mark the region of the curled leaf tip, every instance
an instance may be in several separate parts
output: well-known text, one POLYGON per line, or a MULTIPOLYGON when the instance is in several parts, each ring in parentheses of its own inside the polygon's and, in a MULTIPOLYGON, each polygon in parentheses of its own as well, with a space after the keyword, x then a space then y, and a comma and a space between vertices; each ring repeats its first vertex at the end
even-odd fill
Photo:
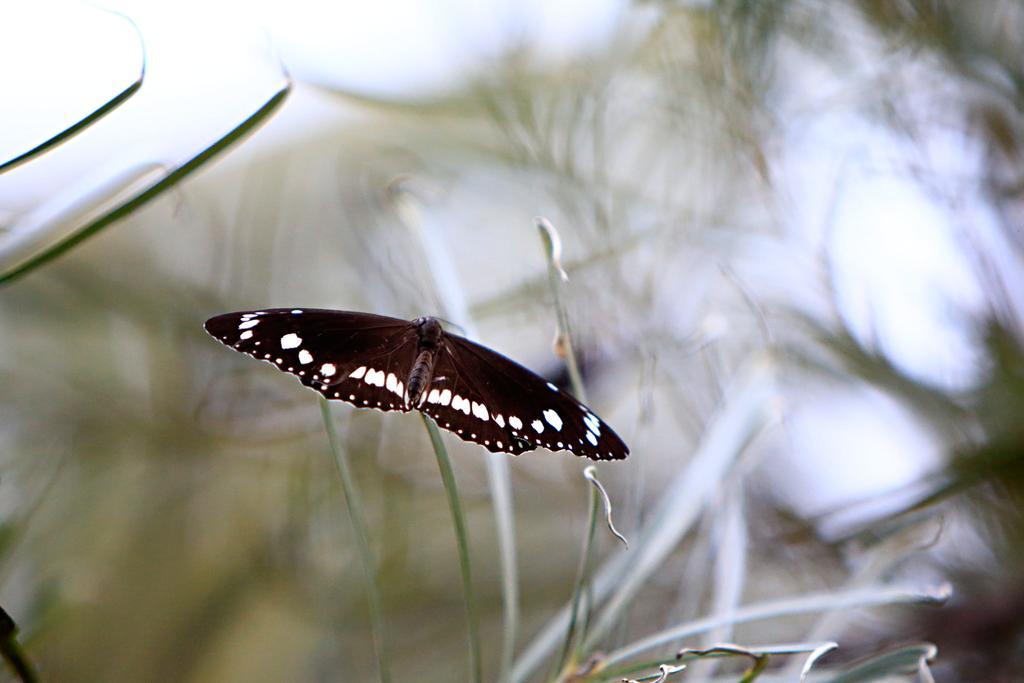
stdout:
POLYGON ((826 654, 838 648, 838 643, 830 641, 821 644, 813 650, 809 654, 802 667, 800 673, 799 683, 805 683, 810 672, 820 658, 826 654))
POLYGON ((551 267, 555 269, 562 281, 568 281, 568 277, 561 264, 561 259, 562 247, 559 234, 549 220, 543 217, 539 216, 535 218, 535 222, 543 238, 551 267))
POLYGON ((681 672, 686 669, 686 665, 670 666, 662 663, 659 667, 659 673, 657 678, 646 677, 639 679, 622 679, 622 683, 641 683, 641 681, 650 681, 650 683, 665 683, 669 676, 681 672))
POLYGON ((606 490, 596 476, 596 466, 590 465, 584 469, 583 476, 595 486, 602 498, 606 515, 606 523, 610 532, 620 540, 628 550, 628 541, 614 526, 612 518, 612 507, 611 502, 606 490))

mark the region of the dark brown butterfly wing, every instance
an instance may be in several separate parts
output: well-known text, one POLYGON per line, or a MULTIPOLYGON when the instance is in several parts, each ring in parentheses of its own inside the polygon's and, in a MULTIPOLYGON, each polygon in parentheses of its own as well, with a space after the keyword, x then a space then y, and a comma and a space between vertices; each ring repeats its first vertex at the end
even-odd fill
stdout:
POLYGON ((440 425, 466 440, 481 444, 489 450, 517 454, 539 447, 567 451, 596 460, 624 459, 630 450, 616 433, 587 407, 568 394, 507 357, 457 335, 445 334, 445 348, 436 365, 430 389, 420 409, 435 419, 440 425))
POLYGON ((372 314, 316 309, 271 309, 260 311, 229 313, 209 319, 204 326, 211 335, 229 347, 269 363, 291 374, 329 399, 345 401, 357 407, 407 412, 412 406, 433 417, 440 427, 492 451, 516 454, 542 447, 570 452, 596 460, 624 459, 630 451, 616 433, 583 404, 526 368, 500 354, 457 335, 444 333, 436 358, 432 381, 418 406, 407 405, 405 384, 417 356, 419 337, 416 323, 372 314))
POLYGON ((315 309, 269 309, 260 311, 228 313, 209 319, 204 328, 215 338, 233 349, 269 363, 297 377, 303 384, 314 389, 329 399, 345 401, 355 406, 390 411, 408 411, 404 398, 406 377, 415 359, 417 340, 416 327, 408 321, 372 314, 315 309))

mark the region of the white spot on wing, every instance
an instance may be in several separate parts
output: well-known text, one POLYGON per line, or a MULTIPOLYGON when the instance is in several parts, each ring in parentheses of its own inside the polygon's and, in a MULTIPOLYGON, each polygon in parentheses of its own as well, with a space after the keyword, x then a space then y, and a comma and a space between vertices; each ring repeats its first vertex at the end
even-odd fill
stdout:
POLYGON ((493 417, 494 420, 499 426, 503 428, 505 425, 505 421, 502 415, 499 414, 493 417))
POLYGON ((261 322, 257 319, 250 319, 252 320, 247 320, 239 324, 238 329, 243 330, 249 329, 254 327, 261 322))
POLYGON ((452 396, 452 392, 448 389, 444 389, 439 396, 439 400, 441 405, 448 406, 451 400, 452 396))
POLYGON ((282 349, 291 349, 299 347, 301 345, 302 341, 301 337, 294 333, 290 333, 281 337, 280 344, 282 349))
POLYGON ((521 430, 523 426, 522 422, 518 417, 514 416, 510 416, 509 421, 510 426, 517 430, 521 430))
POLYGON ((435 388, 430 391, 427 398, 428 403, 435 404, 440 401, 440 391, 435 388))
POLYGON ((320 373, 325 377, 329 377, 333 376, 336 372, 336 366, 331 363, 324 363, 320 369, 320 373))
POLYGON ((588 429, 594 432, 598 435, 600 435, 600 423, 598 419, 593 415, 588 413, 588 414, 584 416, 584 421, 587 425, 588 429))
POLYGON ((546 421, 557 430, 560 431, 563 423, 557 412, 551 409, 543 411, 543 415, 546 421))
POLYGON ((453 409, 461 411, 468 415, 471 413, 471 401, 467 398, 456 395, 454 396, 451 404, 453 409))
POLYGON ((398 382, 397 378, 393 373, 389 373, 387 376, 385 385, 388 391, 394 392, 398 382))
POLYGON ((596 437, 593 432, 588 431, 586 435, 588 441, 594 446, 596 446, 598 442, 596 437))
POLYGON ((253 332, 250 330, 245 330, 240 336, 240 340, 245 340, 249 339, 253 336, 253 332))
POLYGON ((305 365, 310 363, 313 361, 313 357, 307 350, 303 349, 299 352, 298 356, 300 363, 305 365))
POLYGON ((485 421, 489 419, 489 414, 487 408, 482 403, 472 402, 472 411, 475 416, 480 419, 485 421))
POLYGON ((532 427, 538 434, 543 432, 544 428, 543 423, 539 420, 534 420, 531 424, 532 427))
POLYGON ((358 380, 363 378, 367 371, 366 366, 361 366, 349 374, 349 378, 353 378, 358 380))
POLYGON ((547 382, 547 387, 553 391, 558 391, 558 390, 557 386, 550 382, 547 382))
POLYGON ((296 315, 299 314, 303 313, 302 309, 294 309, 290 311, 292 312, 291 313, 296 315))

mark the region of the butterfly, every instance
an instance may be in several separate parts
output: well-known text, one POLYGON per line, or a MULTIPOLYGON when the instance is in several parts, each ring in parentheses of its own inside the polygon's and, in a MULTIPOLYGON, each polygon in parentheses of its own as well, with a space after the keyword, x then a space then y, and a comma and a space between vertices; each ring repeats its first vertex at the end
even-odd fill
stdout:
POLYGON ((431 417, 439 426, 490 451, 516 455, 542 447, 552 450, 564 450, 596 460, 624 459, 630 449, 613 430, 582 403, 518 363, 490 349, 445 330, 438 319, 424 316, 411 321, 361 312, 295 308, 228 313, 211 318, 205 324, 206 331, 224 345, 279 367, 328 399, 343 401, 360 408, 406 412, 417 409, 431 417))

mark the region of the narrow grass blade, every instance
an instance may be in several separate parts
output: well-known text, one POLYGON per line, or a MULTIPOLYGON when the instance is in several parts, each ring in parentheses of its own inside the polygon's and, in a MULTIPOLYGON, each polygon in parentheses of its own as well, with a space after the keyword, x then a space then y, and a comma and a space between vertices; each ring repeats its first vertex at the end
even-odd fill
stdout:
POLYGON ((758 603, 741 608, 729 615, 713 615, 664 630, 632 643, 609 654, 605 661, 609 665, 631 658, 651 649, 679 640, 697 635, 726 624, 736 624, 800 614, 815 613, 833 609, 853 609, 900 604, 933 604, 945 602, 951 594, 951 586, 945 584, 930 590, 920 588, 899 586, 895 587, 882 586, 836 593, 828 592, 810 594, 787 599, 758 603))
POLYGON ((0 654, 22 683, 36 683, 39 679, 37 673, 22 649, 16 637, 18 630, 13 618, 0 606, 0 654))
POLYGON ((368 528, 361 501, 348 462, 347 455, 340 445, 331 415, 328 401, 319 397, 321 412, 329 443, 337 469, 352 527, 358 555, 363 567, 372 632, 381 683, 389 683, 391 679, 389 661, 389 651, 382 613, 375 561, 370 548, 368 528))
POLYGON ((751 667, 745 672, 738 682, 739 683, 752 683, 752 681, 756 680, 768 665, 770 658, 767 656, 763 656, 755 658, 751 667))
POLYGON ((221 138, 158 180, 106 213, 88 222, 47 248, 26 258, 7 263, 0 262, 0 285, 7 284, 56 258, 103 229, 127 216, 181 181, 219 154, 238 142, 270 117, 284 101, 291 89, 291 83, 287 82, 255 112, 221 138))
POLYGON ((569 279, 561 265, 561 242, 557 232, 550 222, 542 217, 537 217, 535 221, 544 244, 548 267, 549 285, 557 318, 556 349, 565 359, 574 394, 582 403, 587 403, 585 389, 572 342, 567 312, 561 297, 561 284, 569 279))
MULTIPOLYGON (((591 466, 584 469, 584 476, 596 485, 590 492, 590 516, 582 550, 579 568, 570 602, 571 606, 562 654, 558 665, 559 669, 572 665, 578 657, 590 618, 590 610, 593 606, 593 593, 591 587, 592 564, 595 551, 596 522, 601 500, 599 496, 603 493, 608 513, 608 524, 613 533, 622 538, 611 523, 610 504, 603 489, 593 476, 595 467, 591 466), (588 597, 584 604, 583 597, 584 592, 588 597)), ((561 239, 553 226, 545 217, 536 217, 535 222, 545 248, 550 291, 556 315, 556 353, 565 359, 574 395, 582 402, 587 403, 585 388, 572 341, 567 312, 561 297, 561 285, 569 279, 561 264, 561 239)))
POLYGON ((7 160, 0 162, 0 175, 38 156, 68 140, 108 114, 133 96, 141 87, 145 78, 147 60, 145 50, 145 44, 137 25, 129 17, 118 12, 103 10, 123 19, 129 23, 139 40, 141 54, 140 69, 137 79, 89 114, 53 136, 41 142, 30 149, 7 160))
POLYGON ((582 618, 581 607, 585 587, 591 574, 594 544, 599 510, 599 501, 596 493, 591 490, 589 498, 589 513, 587 531, 581 551, 580 559, 571 599, 569 617, 561 653, 556 663, 555 670, 558 674, 559 679, 576 665, 578 653, 576 647, 582 639, 583 634, 578 631, 579 625, 582 618))
MULTIPOLYGON (((795 643, 749 646, 745 647, 732 644, 721 644, 702 649, 687 649, 680 652, 676 659, 668 660, 659 660, 633 663, 619 666, 608 666, 607 660, 603 663, 604 667, 585 679, 589 683, 599 683, 605 681, 620 680, 624 677, 673 663, 685 662, 700 658, 720 658, 740 656, 756 659, 771 656, 784 656, 804 654, 808 655, 803 664, 804 675, 820 657, 836 648, 837 644, 833 642, 821 643, 795 643)), ((642 677, 636 680, 646 680, 642 677)), ((785 679, 791 681, 795 679, 785 679)))
MULTIPOLYGON (((746 573, 747 540, 743 508, 743 492, 741 482, 733 481, 725 485, 714 535, 716 548, 714 566, 714 579, 711 611, 716 614, 727 615, 735 612, 741 602, 746 573)), ((734 632, 730 623, 708 633, 706 642, 719 643, 732 640, 734 632)), ((693 683, 701 683, 711 677, 715 669, 708 666, 693 679, 693 683)))
MULTIPOLYGON (((747 542, 743 503, 743 492, 741 486, 737 484, 728 486, 727 496, 723 509, 720 529, 718 535, 718 550, 716 555, 714 596, 712 600, 712 608, 714 612, 723 614, 736 610, 741 602, 747 563, 747 542)), ((731 640, 731 628, 727 628, 712 635, 711 641, 731 640)))
MULTIPOLYGON (((575 664, 581 654, 594 602, 591 580, 596 537, 596 522, 602 495, 605 504, 609 529, 625 543, 625 538, 615 530, 611 517, 611 504, 606 492, 596 478, 594 466, 588 466, 584 471, 584 475, 594 486, 590 492, 590 516, 582 550, 579 568, 570 602, 571 606, 562 653, 558 665, 559 670, 575 664), (585 592, 588 600, 582 600, 585 592)), ((545 248, 550 291, 556 315, 556 353, 565 359, 573 392, 580 401, 587 403, 586 392, 572 340, 567 311, 561 296, 561 286, 569 279, 561 264, 561 242, 559 234, 552 224, 544 217, 536 217, 535 222, 545 248)))
POLYGON ((821 643, 746 647, 731 644, 715 645, 705 649, 684 649, 677 655, 679 659, 713 656, 744 656, 753 660, 752 666, 741 678, 740 683, 745 683, 755 680, 764 670, 772 655, 809 654, 802 664, 798 680, 802 683, 815 662, 829 652, 837 648, 838 644, 834 642, 821 643))
POLYGON ((477 613, 472 582, 468 537, 454 474, 447 451, 439 431, 432 419, 425 414, 420 413, 430 438, 436 457, 451 511, 457 543, 467 616, 472 676, 473 683, 483 683, 482 664, 477 613))
MULTIPOLYGON (((513 504, 508 461, 502 454, 483 452, 494 513, 502 579, 502 593, 504 618, 498 681, 508 680, 517 637, 519 612, 518 581, 513 504)), ((396 204, 406 223, 421 245, 430 269, 437 293, 449 318, 461 326, 469 338, 479 338, 469 312, 467 301, 437 225, 425 215, 414 192, 400 184, 395 187, 396 204)))
POLYGON ((500 454, 487 452, 485 457, 489 486, 492 496, 492 507, 495 512, 499 557, 502 575, 502 592, 504 616, 498 681, 505 682, 510 674, 517 639, 519 615, 518 580, 515 535, 515 528, 509 468, 508 464, 500 454))
MULTIPOLYGON (((627 253, 648 244, 660 231, 653 226, 629 233, 626 239, 612 240, 603 247, 598 248, 577 259, 566 259, 567 268, 574 272, 581 272, 603 266, 611 262, 620 262, 627 253)), ((475 302, 472 307, 472 314, 480 319, 502 314, 510 308, 525 305, 541 298, 550 286, 545 275, 541 275, 528 278, 520 284, 490 298, 475 302)))
MULTIPOLYGON (((863 683, 880 680, 889 676, 906 675, 923 671, 928 672, 927 663, 933 660, 938 652, 936 646, 930 643, 923 643, 893 650, 870 658, 827 680, 827 683, 863 683)), ((930 672, 925 675, 930 677, 930 672)))
POLYGON ((768 421, 774 390, 773 367, 766 361, 755 362, 744 371, 737 385, 725 395, 734 397, 704 434, 700 447, 682 474, 669 484, 665 494, 631 558, 627 570, 599 616, 586 644, 587 649, 595 648, 600 640, 612 627, 623 610, 646 581, 660 566, 696 521, 713 494, 719 490, 722 482, 736 458, 768 421))
MULTIPOLYGON (((752 437, 762 429, 770 414, 770 402, 774 394, 772 368, 764 362, 754 362, 743 371, 726 394, 732 397, 707 429, 699 447, 684 470, 667 484, 660 498, 652 507, 652 512, 633 549, 613 555, 595 573, 592 587, 595 602, 601 602, 614 592, 614 602, 605 607, 586 647, 590 648, 615 622, 617 616, 644 582, 661 564, 691 527, 737 456, 752 437)), ((523 652, 513 667, 511 679, 514 683, 523 683, 560 644, 570 619, 570 605, 566 605, 546 625, 523 652)))
POLYGON ((110 211, 110 207, 118 205, 167 175, 168 167, 158 163, 148 162, 125 165, 116 162, 110 166, 100 165, 49 194, 43 203, 18 217, 0 237, 0 263, 12 266, 25 262, 59 244, 78 230, 82 224, 86 224, 110 211))
MULTIPOLYGON (((929 518, 902 529, 870 548, 867 555, 858 568, 848 579, 844 588, 849 589, 860 589, 879 584, 883 578, 889 574, 895 564, 915 553, 924 551, 937 541, 942 531, 941 521, 929 518)), ((831 610, 823 613, 806 635, 807 640, 839 639, 846 624, 850 619, 850 614, 843 610, 831 610)), ((795 663, 783 671, 791 677, 795 677, 799 665, 795 663)))

